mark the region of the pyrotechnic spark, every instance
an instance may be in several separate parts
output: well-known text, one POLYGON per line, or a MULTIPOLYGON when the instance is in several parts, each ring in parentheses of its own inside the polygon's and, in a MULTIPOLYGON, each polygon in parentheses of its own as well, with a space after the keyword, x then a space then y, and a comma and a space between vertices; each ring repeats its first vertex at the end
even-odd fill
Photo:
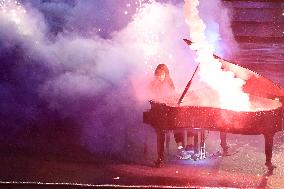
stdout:
POLYGON ((4 18, 4 19, 12 22, 16 24, 19 30, 24 34, 28 33, 28 30, 23 23, 23 19, 25 18, 26 12, 26 11, 21 5, 18 1, 12 0, 0 0, 0 17, 4 18))
POLYGON ((144 6, 144 5, 153 3, 156 1, 154 0, 137 0, 139 1, 134 3, 137 5, 138 5, 138 10, 144 6))
POLYGON ((229 71, 221 71, 222 63, 218 60, 213 57, 214 49, 212 45, 208 43, 205 34, 206 25, 200 17, 198 9, 199 4, 199 0, 185 0, 185 4, 184 6, 185 10, 186 22, 189 27, 191 39, 193 42, 191 48, 196 51, 197 57, 196 61, 200 63, 200 69, 199 73, 201 80, 205 82, 215 90, 217 91, 219 96, 221 108, 239 111, 243 111, 250 110, 250 104, 248 95, 242 91, 242 87, 245 83, 242 79, 234 78, 234 73, 229 71))
POLYGON ((163 18, 161 18, 163 14, 161 7, 153 0, 140 0, 135 3, 137 7, 136 11, 137 10, 135 17, 134 15, 135 21, 133 22, 135 25, 135 29, 139 31, 136 32, 144 35, 140 37, 139 47, 142 51, 143 56, 144 54, 144 62, 149 69, 150 70, 152 70, 152 65, 156 63, 157 61, 161 59, 162 55, 161 56, 162 51, 161 44, 161 39, 165 34, 162 30, 162 24, 158 21, 163 18), (155 28, 154 30, 151 28, 155 28))
POLYGON ((143 3, 144 3, 145 0, 140 0, 137 2, 135 3, 138 4, 141 9, 143 3))
POLYGON ((20 20, 21 15, 26 13, 25 9, 22 7, 20 3, 14 0, 1 0, 0 2, 0 6, 1 14, 4 14, 10 17, 10 19, 14 21, 17 24, 19 24, 21 20, 21 18, 20 20))

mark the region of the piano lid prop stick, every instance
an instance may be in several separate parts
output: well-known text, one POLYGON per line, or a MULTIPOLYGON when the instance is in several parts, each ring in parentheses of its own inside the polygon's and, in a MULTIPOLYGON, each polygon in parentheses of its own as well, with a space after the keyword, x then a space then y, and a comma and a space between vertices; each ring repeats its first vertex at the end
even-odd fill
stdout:
MULTIPOLYGON (((182 95, 179 100, 178 103, 179 106, 182 101, 190 86, 193 78, 195 74, 199 67, 199 63, 195 70, 191 78, 182 94, 182 95)), ((183 39, 184 41, 185 42, 190 46, 193 42, 187 39, 183 39)), ((214 58, 226 61, 227 60, 223 59, 220 57, 214 54, 213 53, 214 58)))
POLYGON ((198 64, 190 80, 187 84, 180 98, 179 99, 178 104, 179 106, 182 101, 190 86, 194 77, 194 76, 196 73, 199 67, 199 64, 198 64))

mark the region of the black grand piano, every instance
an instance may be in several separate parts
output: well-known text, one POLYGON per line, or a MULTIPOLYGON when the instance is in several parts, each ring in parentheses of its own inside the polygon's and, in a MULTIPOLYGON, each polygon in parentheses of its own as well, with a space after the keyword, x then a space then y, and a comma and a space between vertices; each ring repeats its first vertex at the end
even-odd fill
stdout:
MULTIPOLYGON (((164 161, 164 154, 165 132, 169 130, 195 128, 217 131, 228 133, 248 135, 264 135, 265 143, 266 166, 269 168, 273 167, 271 161, 272 157, 273 137, 276 132, 283 130, 283 112, 284 92, 281 88, 271 81, 256 73, 250 70, 229 62, 215 55, 213 56, 219 59, 222 64, 222 69, 232 71, 237 77, 247 81, 243 87, 243 91, 249 94, 250 101, 253 107, 251 111, 234 111, 220 108, 218 105, 214 106, 207 106, 203 99, 210 97, 210 90, 187 91, 193 78, 191 78, 182 95, 178 98, 164 100, 160 101, 150 100, 151 108, 147 111, 143 113, 143 122, 151 125, 155 130, 157 134, 157 148, 158 158, 155 166, 160 167, 164 161)), ((185 39, 185 41, 189 46, 192 42, 185 39)))

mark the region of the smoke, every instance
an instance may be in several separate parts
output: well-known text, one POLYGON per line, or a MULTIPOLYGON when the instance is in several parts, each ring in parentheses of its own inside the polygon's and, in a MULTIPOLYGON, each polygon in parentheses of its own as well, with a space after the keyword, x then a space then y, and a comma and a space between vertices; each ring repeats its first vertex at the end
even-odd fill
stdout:
POLYGON ((231 28, 231 22, 232 16, 230 10, 226 8, 222 1, 209 0, 205 1, 206 0, 199 0, 199 16, 204 22, 206 26, 205 32, 206 38, 210 44, 213 44, 214 48, 214 52, 222 57, 226 57, 228 59, 234 58, 234 55, 239 49, 238 45, 234 38, 233 32, 231 28))
POLYGON ((142 112, 149 107, 148 102, 147 85, 151 81, 154 67, 160 63, 166 63, 169 67, 178 92, 183 89, 187 81, 194 69, 193 54, 181 39, 188 38, 189 34, 184 21, 183 4, 175 2, 159 2, 145 3, 141 6, 135 2, 123 0, 118 3, 111 1, 45 1, 41 0, 35 1, 24 0, 21 5, 12 5, 16 8, 8 8, 0 13, 0 57, 1 67, 0 100, 2 135, 1 140, 5 143, 16 144, 24 147, 40 149, 44 146, 49 150, 53 149, 64 152, 71 151, 77 146, 93 153, 115 154, 125 156, 133 154, 129 159, 140 158, 145 146, 154 154, 155 142, 155 134, 151 127, 142 124, 142 112))
POLYGON ((219 103, 222 108, 233 110, 242 111, 246 111, 250 110, 250 103, 248 94, 243 92, 242 87, 245 83, 245 81, 239 78, 236 78, 233 72, 229 71, 222 70, 222 65, 221 61, 213 57, 214 49, 214 45, 209 43, 205 32, 206 30, 206 25, 204 21, 200 18, 198 9, 199 1, 197 0, 189 1, 191 0, 185 0, 185 9, 186 23, 188 24, 193 43, 191 46, 192 49, 196 51, 197 57, 197 61, 200 62, 200 67, 199 74, 201 80, 208 84, 209 87, 213 89, 218 93, 219 99, 219 103), (238 103, 234 102, 235 99, 239 99, 238 103))

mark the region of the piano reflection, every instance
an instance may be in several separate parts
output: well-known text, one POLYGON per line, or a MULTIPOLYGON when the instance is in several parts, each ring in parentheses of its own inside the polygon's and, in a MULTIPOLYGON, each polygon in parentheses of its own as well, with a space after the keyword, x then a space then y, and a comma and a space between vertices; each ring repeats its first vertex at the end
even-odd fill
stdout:
MULTIPOLYGON (((270 168, 272 165, 271 161, 272 157, 273 137, 277 131, 283 131, 283 113, 284 91, 273 82, 250 70, 222 59, 218 56, 214 55, 222 64, 222 69, 232 71, 236 77, 243 79, 246 83, 243 87, 243 91, 249 95, 252 109, 245 111, 237 111, 225 109, 214 103, 206 104, 206 98, 208 98, 212 91, 209 89, 204 89, 196 91, 188 91, 193 77, 193 75, 181 96, 179 98, 169 99, 166 101, 160 101, 150 100, 151 108, 143 113, 143 122, 149 124, 155 129, 157 136, 157 148, 158 158, 156 162, 156 166, 161 166, 164 161, 164 154, 165 132, 169 130, 192 128, 197 128, 236 134, 249 135, 263 135, 265 140, 265 149, 266 161, 265 165, 270 168)), ((184 41, 189 45, 192 43, 188 40, 184 41)))

